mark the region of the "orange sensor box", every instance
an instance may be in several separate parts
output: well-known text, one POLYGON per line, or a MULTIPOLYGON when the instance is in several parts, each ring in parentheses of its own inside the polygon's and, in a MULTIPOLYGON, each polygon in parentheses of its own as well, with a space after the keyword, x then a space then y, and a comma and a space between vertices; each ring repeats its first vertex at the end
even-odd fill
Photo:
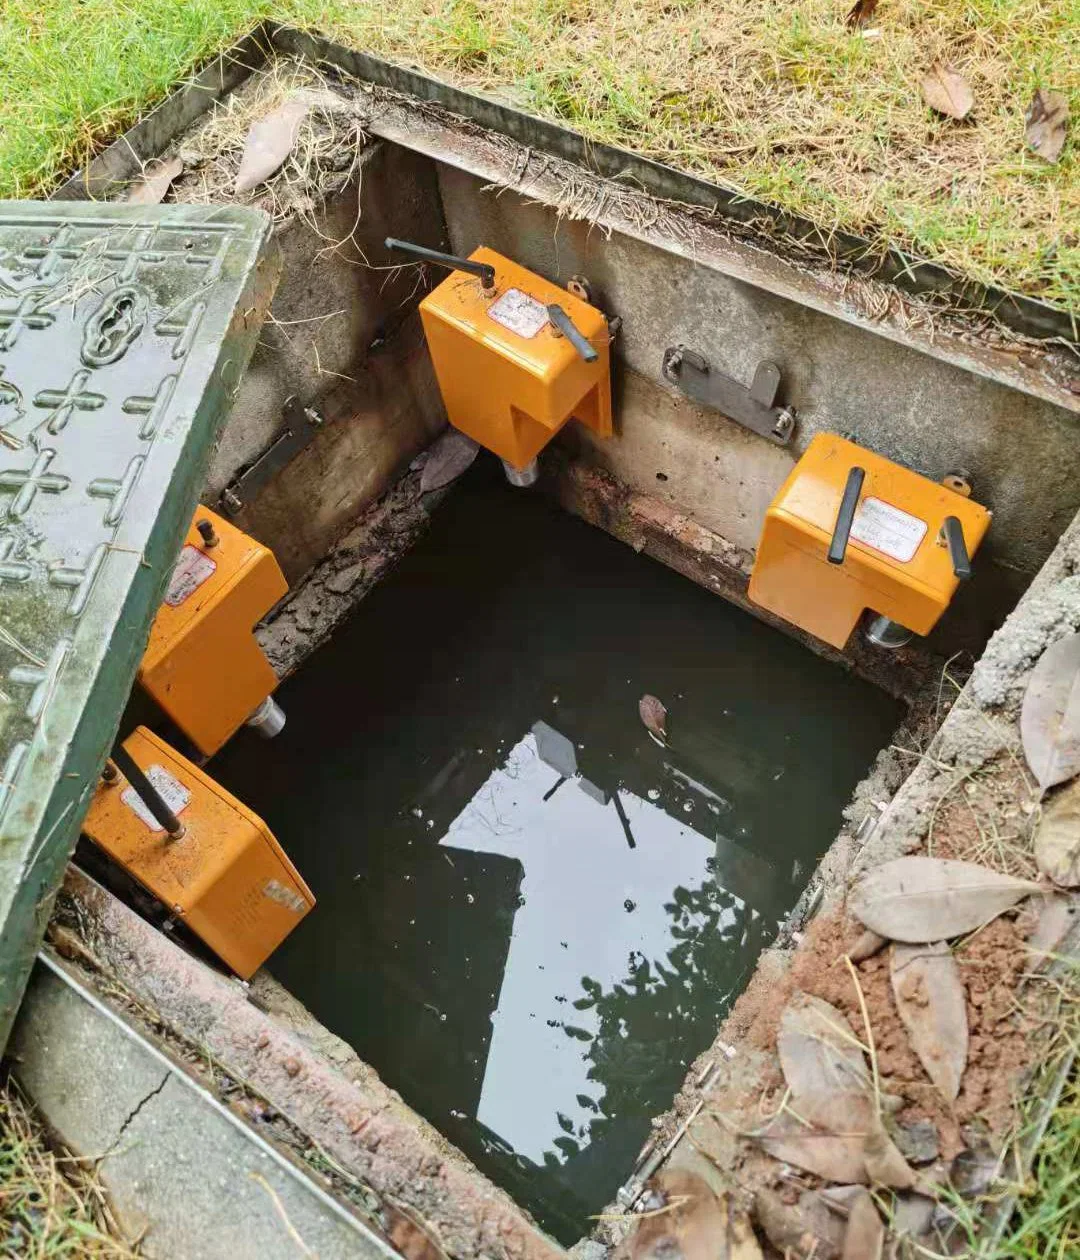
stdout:
POLYGON ((273 692, 279 680, 253 636, 253 627, 289 589, 272 552, 223 518, 201 506, 197 510, 152 628, 138 675, 139 683, 206 757, 216 752, 273 692), (198 527, 206 521, 214 541, 209 545, 198 527))
POLYGON ((312 894, 264 822, 207 775, 146 728, 139 726, 123 745, 186 829, 181 837, 172 840, 122 775, 99 786, 82 827, 85 834, 190 928, 242 979, 249 978, 316 903, 312 894))
POLYGON ((949 605, 959 584, 944 532, 947 517, 959 521, 968 558, 974 555, 990 526, 991 512, 955 490, 916 473, 836 434, 817 435, 771 502, 760 540, 748 592, 752 601, 837 648, 842 648, 867 608, 922 636, 930 632, 949 605), (843 562, 831 565, 827 556, 848 477, 853 469, 863 469, 864 476, 843 562))
POLYGON ((495 286, 487 292, 477 277, 455 270, 419 304, 426 339, 450 423, 518 470, 527 466, 572 417, 604 437, 612 436, 612 419, 608 322, 602 312, 588 302, 487 248, 478 248, 469 259, 495 266, 495 286), (559 305, 596 354, 595 360, 587 363, 567 337, 558 333, 548 319, 547 306, 559 305))

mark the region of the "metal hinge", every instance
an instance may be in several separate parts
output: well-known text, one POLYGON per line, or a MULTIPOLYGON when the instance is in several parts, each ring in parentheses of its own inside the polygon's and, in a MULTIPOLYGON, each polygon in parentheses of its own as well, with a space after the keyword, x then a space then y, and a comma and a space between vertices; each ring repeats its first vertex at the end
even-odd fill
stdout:
POLYGON ((796 416, 793 408, 775 405, 781 378, 780 369, 773 362, 763 361, 758 364, 750 389, 724 374, 712 371, 707 361, 700 355, 680 345, 667 349, 663 355, 662 370, 664 377, 697 402, 718 410, 731 419, 756 433, 779 445, 788 446, 794 434, 796 416))
POLYGON ((316 408, 303 405, 293 397, 285 403, 284 414, 286 423, 275 436, 268 447, 223 491, 219 501, 222 511, 229 516, 237 516, 257 491, 263 486, 312 440, 325 418, 316 408))

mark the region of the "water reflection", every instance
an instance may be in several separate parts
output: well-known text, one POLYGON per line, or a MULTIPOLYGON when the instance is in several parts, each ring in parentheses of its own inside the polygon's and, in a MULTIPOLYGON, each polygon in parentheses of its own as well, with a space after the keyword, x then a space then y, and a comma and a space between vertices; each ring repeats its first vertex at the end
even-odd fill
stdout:
POLYGON ((477 1113, 478 1120, 523 1156, 537 1162, 563 1162, 581 1153, 593 1133, 618 1118, 621 1094, 638 1088, 649 1057, 670 1053, 673 1023, 697 1019, 697 988, 711 971, 703 955, 726 942, 737 944, 752 928, 756 913, 710 878, 718 842, 628 789, 612 793, 621 806, 590 782, 570 778, 565 739, 541 722, 512 749, 439 841, 450 849, 512 857, 523 865, 520 897, 495 1011, 477 1113))

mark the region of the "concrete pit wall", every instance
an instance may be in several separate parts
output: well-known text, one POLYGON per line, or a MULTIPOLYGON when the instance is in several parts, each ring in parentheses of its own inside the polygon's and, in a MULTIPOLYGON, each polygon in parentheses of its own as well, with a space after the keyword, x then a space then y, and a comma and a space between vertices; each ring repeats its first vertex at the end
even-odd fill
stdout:
POLYGON ((439 165, 439 189, 452 247, 460 254, 485 244, 562 284, 576 274, 589 278, 598 304, 623 320, 616 345, 617 437, 603 442, 578 425, 565 432, 575 451, 637 491, 671 504, 748 554, 754 550, 769 501, 815 433, 837 431, 936 480, 955 468, 972 474, 976 497, 995 512, 991 536, 977 563, 977 578, 948 619, 952 632, 938 648, 981 647, 1047 558, 1080 503, 1080 421, 1075 413, 736 279, 703 262, 694 262, 615 231, 610 234, 450 166, 439 165), (717 413, 698 407, 663 379, 660 368, 664 349, 681 343, 703 355, 715 369, 749 385, 759 361, 770 358, 782 369, 781 402, 794 406, 800 420, 791 447, 779 448, 717 413))
POLYGON ((325 418, 309 445, 249 498, 235 521, 273 549, 291 583, 319 562, 358 513, 380 496, 445 424, 445 416, 415 309, 423 293, 413 269, 392 270, 382 242, 387 235, 398 235, 437 248, 447 246, 434 163, 399 146, 374 143, 362 157, 357 177, 308 218, 292 218, 274 233, 283 261, 282 278, 252 362, 242 382, 207 480, 203 501, 214 506, 225 488, 269 447, 285 423, 285 405, 293 397, 325 418))

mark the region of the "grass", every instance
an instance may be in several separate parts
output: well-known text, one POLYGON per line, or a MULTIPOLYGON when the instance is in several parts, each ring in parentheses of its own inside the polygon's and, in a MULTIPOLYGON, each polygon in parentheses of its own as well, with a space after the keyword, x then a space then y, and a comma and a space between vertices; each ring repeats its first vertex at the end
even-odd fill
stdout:
POLYGON ((849 31, 844 21, 850 0, 397 0, 393 5, 322 0, 6 0, 0 8, 0 196, 39 196, 162 96, 195 65, 267 15, 293 22, 575 127, 589 137, 629 147, 813 219, 826 228, 853 230, 942 262, 960 273, 1080 310, 1080 143, 1073 134, 1058 165, 1046 164, 1024 147, 1024 112, 1037 85, 1065 93, 1080 132, 1080 0, 882 0, 874 19, 875 37, 849 31), (936 59, 963 72, 977 97, 972 117, 962 123, 934 116, 920 98, 919 81, 936 59))
POLYGON ((0 1256, 29 1260, 59 1260, 67 1256, 79 1260, 125 1260, 135 1254, 115 1238, 103 1193, 75 1160, 57 1153, 48 1143, 39 1121, 15 1086, 8 1081, 0 1087, 0 1256))

